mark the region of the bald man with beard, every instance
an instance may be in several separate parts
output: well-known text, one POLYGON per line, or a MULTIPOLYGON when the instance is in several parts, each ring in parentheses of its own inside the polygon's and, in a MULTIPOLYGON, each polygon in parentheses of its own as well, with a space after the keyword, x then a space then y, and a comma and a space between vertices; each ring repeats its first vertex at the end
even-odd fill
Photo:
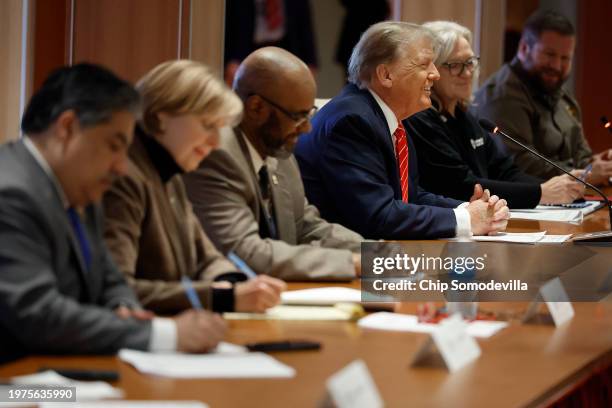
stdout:
POLYGON ((314 104, 316 85, 312 75, 306 64, 290 52, 274 47, 264 47, 250 54, 238 68, 233 87, 244 103, 244 117, 236 128, 223 130, 220 135, 220 146, 200 166, 198 170, 185 176, 184 180, 195 211, 208 235, 222 252, 234 251, 258 274, 264 273, 286 280, 349 280, 360 275, 360 235, 340 225, 329 223, 321 218, 317 209, 307 202, 298 166, 293 154, 298 137, 311 129, 310 120, 316 111, 314 104))

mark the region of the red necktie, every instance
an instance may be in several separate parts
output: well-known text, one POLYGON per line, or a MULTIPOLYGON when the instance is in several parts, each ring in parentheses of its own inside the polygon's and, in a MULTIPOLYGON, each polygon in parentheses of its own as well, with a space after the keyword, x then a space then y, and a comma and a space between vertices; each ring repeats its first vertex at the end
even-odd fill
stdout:
POLYGON ((408 202, 408 160, 409 156, 406 133, 401 121, 394 133, 395 141, 396 158, 397 160, 399 172, 402 195, 402 202, 408 202))
POLYGON ((281 26, 283 21, 283 17, 281 7, 281 0, 266 0, 266 20, 268 29, 274 30, 281 26))

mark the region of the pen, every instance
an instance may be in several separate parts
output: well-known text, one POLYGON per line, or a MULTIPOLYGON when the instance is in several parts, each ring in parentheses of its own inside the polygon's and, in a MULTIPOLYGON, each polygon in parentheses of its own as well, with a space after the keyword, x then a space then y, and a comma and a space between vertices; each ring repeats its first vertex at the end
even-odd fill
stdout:
POLYGON ((203 308, 199 298, 194 288, 193 287, 192 282, 188 276, 184 276, 181 278, 181 282, 185 290, 187 296, 193 308, 197 310, 202 310, 203 308))
POLYGON ((228 251, 227 257, 240 271, 246 275, 248 279, 253 279, 257 277, 257 274, 239 257, 232 251, 228 251))
POLYGON ((582 181, 586 181, 586 179, 591 172, 592 170, 592 164, 589 164, 585 169, 583 173, 580 178, 582 181))

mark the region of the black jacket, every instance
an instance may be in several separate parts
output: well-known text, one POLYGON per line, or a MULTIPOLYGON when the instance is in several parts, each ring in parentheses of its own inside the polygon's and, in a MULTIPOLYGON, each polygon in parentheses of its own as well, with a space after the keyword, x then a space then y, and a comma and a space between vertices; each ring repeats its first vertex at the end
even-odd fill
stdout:
POLYGON ((510 208, 531 208, 537 205, 541 197, 540 184, 544 181, 528 175, 520 171, 511 157, 504 152, 490 134, 482 129, 473 115, 458 108, 456 110, 456 119, 448 114, 440 113, 434 107, 414 115, 405 121, 408 125, 407 131, 414 141, 418 154, 420 181, 423 188, 434 193, 441 194, 461 200, 468 200, 473 193, 474 185, 478 183, 500 197, 506 199, 510 208))

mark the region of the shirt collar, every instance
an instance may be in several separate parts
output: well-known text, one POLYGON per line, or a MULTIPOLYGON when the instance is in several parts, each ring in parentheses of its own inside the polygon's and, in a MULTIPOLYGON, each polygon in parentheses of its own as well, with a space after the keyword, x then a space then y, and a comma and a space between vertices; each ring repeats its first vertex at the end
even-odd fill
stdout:
POLYGON ((240 130, 246 143, 251 161, 255 172, 259 176, 259 170, 263 167, 265 163, 261 156, 254 147, 244 132, 240 130))
POLYGON ((70 206, 62 186, 51 168, 46 160, 42 154, 36 146, 30 139, 28 136, 24 136, 23 141, 24 145, 28 151, 33 157, 38 164, 49 178, 54 186, 61 200, 62 204, 65 209, 68 209, 70 206))
POLYGON ((389 107, 372 89, 368 88, 368 90, 372 95, 382 111, 386 120, 389 130, 390 134, 393 135, 399 124, 399 122, 397 118, 393 112, 389 107))

